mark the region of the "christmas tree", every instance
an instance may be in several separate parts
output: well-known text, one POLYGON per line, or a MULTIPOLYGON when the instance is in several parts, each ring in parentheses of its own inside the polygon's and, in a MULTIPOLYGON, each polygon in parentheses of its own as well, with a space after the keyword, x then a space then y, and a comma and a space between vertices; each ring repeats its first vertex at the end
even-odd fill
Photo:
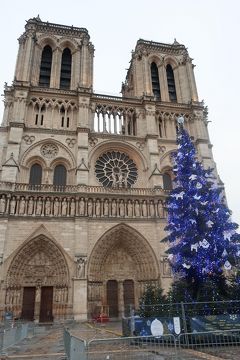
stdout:
POLYGON ((163 293, 163 289, 159 286, 148 285, 145 290, 141 298, 140 297, 139 308, 139 315, 142 317, 162 316, 165 312, 164 309, 164 305, 166 302, 166 298, 164 294, 163 293))
MULTIPOLYGON (((217 181, 212 169, 205 169, 197 159, 195 148, 187 132, 181 122, 178 127, 177 138, 178 151, 173 155, 173 169, 175 177, 173 189, 167 202, 168 216, 168 224, 165 229, 169 234, 167 239, 170 243, 168 254, 173 273, 181 285, 185 282, 185 300, 220 300, 227 296, 226 278, 236 264, 240 256, 240 236, 236 231, 238 225, 231 221, 231 213, 224 201, 223 189, 217 185, 217 181)), ((179 122, 184 121, 181 117, 179 122)))

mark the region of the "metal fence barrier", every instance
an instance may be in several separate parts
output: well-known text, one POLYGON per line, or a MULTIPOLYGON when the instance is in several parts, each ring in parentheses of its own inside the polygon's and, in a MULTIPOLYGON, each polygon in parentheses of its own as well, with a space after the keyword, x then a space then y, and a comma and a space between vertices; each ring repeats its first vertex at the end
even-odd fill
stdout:
POLYGON ((69 330, 65 328, 64 331, 64 344, 66 355, 68 360, 79 360, 79 359, 83 360, 87 360, 87 350, 86 352, 87 346, 87 342, 84 340, 75 336, 70 334, 69 330))
POLYGON ((0 331, 0 353, 4 352, 4 350, 26 338, 32 330, 31 328, 30 330, 29 324, 16 324, 18 325, 12 327, 6 328, 1 328, 0 331))
POLYGON ((234 360, 240 359, 240 330, 223 330, 225 331, 218 330, 220 331, 192 333, 181 334, 178 338, 177 350, 179 355, 184 354, 184 359, 192 359, 193 352, 197 355, 199 353, 204 354, 204 359, 229 359, 234 360))
POLYGON ((87 341, 79 338, 70 334, 69 330, 64 329, 64 342, 66 354, 68 360, 151 360, 198 360, 202 359, 217 360, 223 359, 240 360, 240 330, 229 330, 209 332, 189 333, 183 333, 176 337, 170 334, 159 337, 147 336, 94 339, 87 341))
POLYGON ((147 360, 160 359, 175 360, 177 355, 176 351, 176 347, 175 340, 173 335, 166 335, 158 338, 150 336, 142 337, 111 338, 107 339, 94 339, 88 342, 87 347, 88 360, 106 359, 117 360, 142 360, 149 359, 147 360))

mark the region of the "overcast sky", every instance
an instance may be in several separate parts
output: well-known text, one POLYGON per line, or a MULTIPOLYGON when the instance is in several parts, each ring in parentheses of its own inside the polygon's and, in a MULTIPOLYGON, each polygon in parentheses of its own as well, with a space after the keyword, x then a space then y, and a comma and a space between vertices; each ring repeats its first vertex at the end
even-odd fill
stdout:
MULTIPOLYGON (((0 16, 1 53, 0 60, 0 85, 2 94, 4 82, 12 83, 18 46, 17 38, 23 33, 26 20, 39 14, 41 20, 68 25, 87 28, 95 48, 94 69, 94 91, 99 92, 120 95, 121 84, 124 80, 131 56, 131 52, 139 38, 161 42, 172 43, 175 39, 187 47, 190 55, 194 59, 196 80, 200 100, 204 99, 205 103, 209 108, 209 131, 215 159, 220 176, 225 185, 229 208, 233 211, 233 220, 240 223, 239 161, 240 149, 240 115, 239 111, 240 95, 240 72, 239 68, 240 50, 240 2, 236 0, 203 0, 199 1, 189 0, 123 0, 119 1, 109 0, 73 0, 63 1, 59 0, 21 1, 13 0, 4 2, 0 16)), ((3 106, 1 102, 0 107, 0 117, 2 118, 3 106)))

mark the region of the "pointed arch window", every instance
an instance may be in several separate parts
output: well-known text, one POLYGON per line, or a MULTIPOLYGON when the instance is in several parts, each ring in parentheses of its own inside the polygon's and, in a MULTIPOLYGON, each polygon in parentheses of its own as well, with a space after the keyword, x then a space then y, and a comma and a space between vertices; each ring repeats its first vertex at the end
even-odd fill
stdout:
POLYGON ((152 87, 152 91, 154 96, 157 100, 161 100, 160 84, 159 79, 159 75, 157 66, 155 62, 154 61, 151 65, 151 75, 152 87))
POLYGON ((62 54, 61 68, 60 83, 60 88, 69 89, 70 89, 71 79, 71 72, 72 60, 72 56, 71 52, 69 48, 65 48, 62 54))
POLYGON ((67 175, 67 171, 65 167, 66 166, 59 164, 61 165, 57 165, 54 170, 53 185, 58 186, 66 186, 67 175))
POLYGON ((45 87, 49 87, 50 85, 51 72, 52 62, 52 48, 48 45, 46 45, 43 50, 42 53, 40 69, 39 84, 39 86, 45 87))
POLYGON ((167 79, 168 87, 169 97, 170 101, 175 102, 177 101, 176 90, 175 84, 174 73, 171 65, 169 63, 166 68, 167 79))
POLYGON ((40 164, 34 164, 31 166, 30 173, 29 184, 32 185, 41 185, 42 181, 42 168, 40 164))
POLYGON ((171 175, 168 173, 164 173, 163 176, 163 189, 168 190, 172 190, 172 182, 171 175))

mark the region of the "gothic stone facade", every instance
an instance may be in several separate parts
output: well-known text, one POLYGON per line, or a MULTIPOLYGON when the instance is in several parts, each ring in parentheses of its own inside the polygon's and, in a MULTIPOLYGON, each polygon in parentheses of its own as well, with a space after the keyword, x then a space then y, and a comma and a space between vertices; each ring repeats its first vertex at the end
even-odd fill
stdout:
POLYGON ((171 45, 139 39, 133 52, 126 79, 122 86, 122 98, 93 93, 93 63, 94 49, 86 29, 43 22, 37 17, 27 21, 24 34, 20 36, 14 80, 11 86, 5 85, 5 108, 0 135, 0 264, 1 290, 0 294, 1 314, 11 310, 15 316, 38 321, 49 321, 67 318, 85 319, 95 313, 99 306, 109 306, 110 317, 121 316, 130 305, 136 306, 147 283, 160 284, 166 290, 172 280, 165 253, 166 247, 160 240, 165 236, 166 213, 164 203, 171 187, 172 171, 171 154, 176 148, 176 120, 180 115, 185 117, 185 125, 195 142, 200 160, 207 166, 214 165, 209 141, 205 108, 198 98, 191 59, 184 45, 175 42, 171 45))

